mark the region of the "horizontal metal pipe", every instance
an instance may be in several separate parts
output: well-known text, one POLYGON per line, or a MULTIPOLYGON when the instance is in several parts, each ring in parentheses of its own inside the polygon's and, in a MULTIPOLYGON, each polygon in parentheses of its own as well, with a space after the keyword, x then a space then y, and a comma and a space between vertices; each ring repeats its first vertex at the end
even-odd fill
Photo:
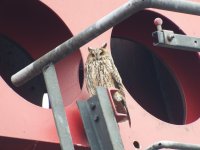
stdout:
POLYGON ((170 149, 185 150, 200 150, 200 145, 194 144, 189 144, 176 142, 170 141, 161 141, 159 142, 154 144, 145 150, 157 150, 165 148, 170 149))
POLYGON ((47 65, 52 62, 55 63, 62 59, 66 56, 68 55, 93 39, 107 30, 116 25, 130 16, 137 12, 146 8, 155 8, 169 10, 179 12, 192 14, 196 15, 200 15, 200 3, 197 3, 184 0, 129 0, 128 2, 123 5, 107 15, 99 20, 94 24, 90 26, 83 31, 68 40, 55 48, 32 63, 15 74, 11 77, 11 79, 12 83, 16 86, 18 86, 22 85, 37 75, 41 73, 43 68, 47 65))
POLYGON ((196 15, 200 15, 200 3, 190 1, 186 0, 150 0, 150 3, 148 7, 171 11, 183 13, 196 15))

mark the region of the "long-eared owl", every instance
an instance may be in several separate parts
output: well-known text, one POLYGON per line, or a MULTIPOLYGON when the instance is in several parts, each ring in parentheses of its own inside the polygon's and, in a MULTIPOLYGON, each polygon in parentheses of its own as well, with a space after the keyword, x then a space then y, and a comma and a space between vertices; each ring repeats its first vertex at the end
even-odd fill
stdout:
POLYGON ((122 82, 122 80, 117 69, 115 65, 112 57, 110 52, 106 50, 107 44, 105 43, 99 48, 94 49, 89 47, 88 49, 89 53, 89 54, 87 58, 85 66, 86 66, 85 70, 86 76, 86 86, 90 96, 96 95, 96 88, 97 86, 101 86, 107 88, 115 88, 119 90, 113 94, 113 99, 118 102, 122 104, 127 114, 129 122, 129 125, 131 125, 131 122, 129 112, 126 103, 125 99, 124 86, 122 82))
POLYGON ((124 97, 125 96, 124 91, 124 87, 122 81, 122 80, 117 69, 115 65, 112 57, 109 51, 106 50, 107 44, 105 43, 99 48, 94 49, 89 47, 88 49, 89 53, 85 66, 86 66, 85 70, 86 76, 86 83, 87 89, 90 95, 91 96, 96 95, 96 88, 97 86, 101 86, 107 88, 115 88, 119 89, 119 93, 124 97))

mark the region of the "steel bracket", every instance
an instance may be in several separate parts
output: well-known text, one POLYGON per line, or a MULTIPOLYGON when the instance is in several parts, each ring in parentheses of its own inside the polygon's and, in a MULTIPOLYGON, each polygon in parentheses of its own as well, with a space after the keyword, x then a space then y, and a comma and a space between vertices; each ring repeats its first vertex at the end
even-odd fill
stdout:
POLYGON ((97 95, 93 97, 86 101, 77 101, 81 116, 84 126, 85 130, 90 146, 92 150, 124 150, 124 147, 122 143, 121 137, 119 132, 119 128, 114 115, 110 101, 107 89, 106 89, 102 87, 98 87, 97 90, 97 95))
POLYGON ((156 31, 152 33, 153 39, 154 37, 154 41, 153 45, 156 46, 168 48, 178 49, 181 50, 197 52, 200 52, 200 38, 192 37, 186 35, 176 34, 172 31, 168 30, 162 30, 160 31, 156 31))
POLYGON ((114 114, 115 117, 117 122, 120 123, 118 122, 130 121, 128 120, 129 118, 125 109, 124 108, 124 107, 121 102, 116 102, 118 101, 113 100, 113 96, 111 95, 114 95, 115 92, 118 91, 118 90, 114 88, 110 88, 108 91, 107 89, 109 98, 114 114))

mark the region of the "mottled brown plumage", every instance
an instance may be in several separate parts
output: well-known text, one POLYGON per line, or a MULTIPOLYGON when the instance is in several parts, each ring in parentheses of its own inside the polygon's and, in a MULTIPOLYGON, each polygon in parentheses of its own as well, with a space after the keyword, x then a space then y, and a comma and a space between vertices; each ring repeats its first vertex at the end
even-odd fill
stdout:
POLYGON ((96 95, 96 88, 97 86, 101 86, 107 88, 115 88, 119 90, 113 95, 114 100, 122 102, 129 116, 128 111, 125 100, 124 87, 122 80, 117 69, 115 65, 112 57, 109 51, 106 50, 106 48, 107 44, 105 43, 104 45, 99 48, 94 49, 89 47, 88 49, 89 53, 85 66, 86 66, 85 70, 86 78, 86 83, 87 89, 90 95, 91 96, 96 95))

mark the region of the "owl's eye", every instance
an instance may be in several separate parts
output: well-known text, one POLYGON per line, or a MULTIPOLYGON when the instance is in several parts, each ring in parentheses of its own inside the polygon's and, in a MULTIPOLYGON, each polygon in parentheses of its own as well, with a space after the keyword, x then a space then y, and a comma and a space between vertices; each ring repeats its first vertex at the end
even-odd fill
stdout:
POLYGON ((102 51, 101 50, 100 55, 103 55, 105 53, 102 51))
POLYGON ((92 57, 96 57, 95 56, 92 52, 92 55, 91 53, 92 57))

